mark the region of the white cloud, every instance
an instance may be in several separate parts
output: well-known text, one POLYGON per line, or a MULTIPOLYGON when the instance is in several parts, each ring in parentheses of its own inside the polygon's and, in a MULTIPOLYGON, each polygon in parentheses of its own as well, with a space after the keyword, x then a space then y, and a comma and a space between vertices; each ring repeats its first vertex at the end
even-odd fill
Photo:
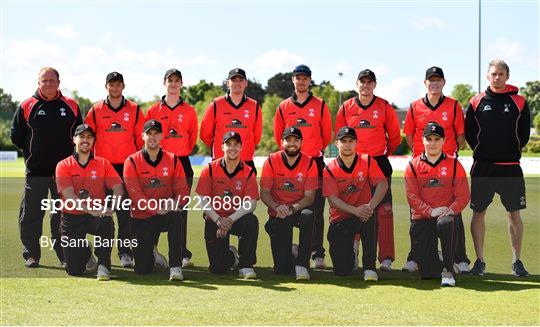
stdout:
POLYGON ((253 68, 266 71, 289 71, 296 65, 303 63, 304 59, 300 56, 292 53, 285 49, 281 49, 277 50, 272 50, 266 53, 261 54, 255 59, 253 68))
POLYGON ((423 85, 417 78, 409 76, 402 77, 398 77, 393 79, 388 83, 382 84, 377 84, 376 94, 389 101, 397 104, 401 108, 407 107, 410 102, 422 95, 423 85))
POLYGON ((73 40, 73 39, 77 39, 79 37, 79 33, 74 29, 72 25, 68 24, 64 24, 66 25, 56 26, 48 26, 47 29, 48 32, 58 37, 73 40))
POLYGON ((419 30, 430 29, 441 29, 446 27, 446 23, 441 19, 436 17, 421 17, 416 19, 412 22, 414 28, 419 30))
POLYGON ((506 38, 498 38, 495 42, 487 45, 487 54, 489 58, 499 58, 504 60, 508 62, 517 62, 522 61, 525 55, 525 46, 518 42, 510 40, 506 38))

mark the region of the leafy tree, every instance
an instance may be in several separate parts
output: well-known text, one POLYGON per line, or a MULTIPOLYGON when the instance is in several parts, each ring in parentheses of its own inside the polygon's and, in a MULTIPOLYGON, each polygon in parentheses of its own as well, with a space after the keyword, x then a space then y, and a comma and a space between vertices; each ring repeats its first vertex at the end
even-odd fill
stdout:
POLYGON ((521 94, 525 97, 529 106, 531 113, 531 117, 535 117, 540 111, 540 80, 535 80, 537 81, 532 81, 526 82, 526 86, 520 89, 521 94))
POLYGON ((71 92, 72 97, 77 103, 81 112, 81 117, 85 118, 87 113, 92 105, 93 104, 91 100, 87 98, 80 96, 78 91, 76 90, 75 90, 71 92))
POLYGON ((272 77, 267 81, 267 85, 266 90, 267 94, 274 94, 283 99, 290 97, 294 89, 294 86, 292 82, 292 73, 291 72, 287 73, 278 73, 272 77))
POLYGON ((474 90, 473 92, 473 87, 469 84, 455 84, 451 94, 451 97, 457 100, 465 111, 469 101, 475 94, 474 90))
POLYGON ((14 114, 19 104, 18 102, 13 100, 11 94, 5 93, 3 89, 1 87, 0 89, 0 120, 3 121, 11 121, 14 114))
POLYGON ((197 84, 186 87, 183 88, 183 92, 185 100, 192 105, 203 100, 205 98, 205 94, 209 91, 215 88, 214 84, 210 82, 210 84, 203 79, 198 82, 197 84))
POLYGON ((283 99, 277 95, 273 94, 267 94, 264 99, 262 107, 263 130, 262 134, 261 141, 256 151, 256 155, 268 155, 269 153, 277 151, 279 148, 275 141, 274 136, 273 123, 276 110, 280 103, 283 99))

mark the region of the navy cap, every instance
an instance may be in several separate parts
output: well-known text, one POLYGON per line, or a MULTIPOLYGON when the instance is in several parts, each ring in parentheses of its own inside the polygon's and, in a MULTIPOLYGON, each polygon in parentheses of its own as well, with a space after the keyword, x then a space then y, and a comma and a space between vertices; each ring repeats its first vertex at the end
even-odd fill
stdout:
POLYGON ((301 130, 295 127, 287 127, 289 128, 285 128, 282 134, 282 139, 285 139, 289 136, 294 136, 298 138, 299 139, 303 139, 302 133, 301 130))
POLYGON ((95 135, 95 133, 91 126, 87 124, 81 124, 77 126, 74 133, 74 136, 76 136, 86 131, 91 132, 94 137, 95 135))
POLYGON ((222 143, 226 143, 228 140, 233 139, 237 140, 240 143, 242 143, 241 137, 239 133, 232 131, 230 131, 224 134, 222 143))
POLYGON ((110 72, 106 77, 106 83, 108 83, 115 80, 120 81, 123 83, 124 83, 124 79, 122 74, 118 72, 110 72))
POLYGON ((444 138, 445 136, 444 128, 435 122, 429 122, 424 129, 423 134, 424 137, 431 135, 436 135, 440 137, 444 138))
POLYGON ((359 72, 357 80, 359 80, 364 77, 368 77, 369 78, 373 81, 376 81, 376 77, 374 72, 369 69, 365 69, 359 72))
POLYGON ((433 76, 438 76, 436 77, 444 78, 444 74, 442 68, 434 66, 432 67, 431 67, 426 70, 425 79, 426 80, 433 76))
POLYGON ((160 133, 162 133, 162 125, 159 121, 155 120, 149 120, 144 124, 143 128, 143 132, 146 133, 151 130, 153 129, 159 132, 160 133))
POLYGON ((355 129, 351 127, 345 126, 346 127, 342 127, 338 132, 336 139, 339 140, 343 139, 345 137, 350 137, 356 140, 357 140, 357 137, 355 129))
POLYGON ((246 74, 246 73, 243 69, 239 68, 235 68, 231 70, 230 70, 228 75, 228 79, 230 79, 234 77, 235 76, 240 76, 244 78, 245 79, 247 79, 246 74))
POLYGON ((309 67, 305 65, 302 64, 295 67, 292 73, 293 77, 294 76, 301 74, 304 74, 310 77, 312 73, 309 67))
POLYGON ((182 76, 181 72, 177 69, 175 68, 171 68, 166 71, 164 76, 164 80, 167 80, 170 76, 175 75, 177 75, 182 81, 182 76))

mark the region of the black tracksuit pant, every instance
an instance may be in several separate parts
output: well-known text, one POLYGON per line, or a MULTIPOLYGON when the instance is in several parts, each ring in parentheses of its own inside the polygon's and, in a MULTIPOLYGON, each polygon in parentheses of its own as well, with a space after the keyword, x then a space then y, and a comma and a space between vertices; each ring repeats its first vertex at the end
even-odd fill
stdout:
MULTIPOLYGON (((130 209, 126 210, 116 210, 116 213, 118 229, 117 239, 121 240, 118 244, 117 251, 118 249, 118 256, 125 254, 131 256, 133 255, 133 251, 129 246, 125 246, 126 244, 130 244, 131 235, 130 224, 130 209)), ((123 180, 123 164, 114 164, 113 166, 115 170, 123 180)), ((129 198, 128 193, 124 185, 124 194, 122 199, 126 199, 129 198)))
POLYGON ((66 272, 70 275, 77 276, 82 275, 85 271, 87 262, 91 255, 91 251, 90 242, 86 240, 87 233, 100 237, 100 242, 94 242, 94 252, 98 260, 98 265, 104 265, 110 272, 111 268, 111 259, 112 243, 111 241, 114 237, 114 223, 111 217, 95 217, 88 214, 75 215, 64 213, 62 215, 60 227, 62 242, 65 246, 62 247, 65 258, 66 266, 66 272), (74 247, 72 242, 76 242, 74 247))
MULTIPOLYGON (((41 206, 41 201, 48 198, 49 190, 51 195, 51 199, 58 199, 59 197, 54 177, 50 176, 48 177, 27 175, 21 201, 19 216, 19 224, 20 238, 23 245, 23 258, 27 260, 30 256, 39 262, 41 255, 41 249, 39 241, 43 231, 43 219, 45 212, 41 206)), ((64 262, 64 255, 60 245, 60 212, 50 214, 50 218, 51 238, 54 242, 54 249, 60 262, 64 262)))
POLYGON ((271 215, 265 226, 265 230, 270 235, 271 247, 274 265, 274 272, 277 274, 289 274, 295 271, 295 265, 302 266, 309 269, 309 263, 311 251, 314 223, 314 215, 312 209, 305 209, 284 218, 272 217, 271 215), (300 231, 299 236, 298 255, 295 259, 291 251, 292 246, 293 230, 294 227, 298 227, 300 231))
POLYGON ((314 216, 314 233, 312 247, 312 260, 318 257, 323 258, 325 257, 325 250, 323 245, 324 237, 324 212, 325 202, 326 198, 322 195, 322 182, 323 170, 325 166, 323 156, 319 157, 314 157, 315 163, 317 164, 319 184, 319 188, 317 190, 313 206, 314 216))
POLYGON ((205 230, 204 234, 207 252, 210 264, 209 269, 212 273, 219 274, 223 274, 230 270, 233 266, 235 261, 233 253, 229 248, 230 234, 238 236, 239 240, 238 255, 239 253, 239 263, 238 268, 251 268, 256 262, 256 254, 259 226, 258 219, 254 214, 249 213, 236 220, 226 237, 222 238, 217 238, 216 234, 218 227, 214 221, 207 219, 205 221, 205 230))
MULTIPOLYGON (((181 258, 192 258, 192 252, 188 250, 187 245, 187 224, 188 210, 182 210, 181 219, 181 225, 182 233, 181 237, 182 251, 181 258)), ((189 188, 191 189, 193 183, 193 179, 194 173, 190 161, 189 156, 179 156, 178 158, 182 164, 189 188)))
POLYGON ((453 272, 453 266, 454 260, 453 255, 455 248, 455 236, 454 217, 450 216, 445 216, 438 219, 423 219, 413 220, 411 226, 411 234, 414 240, 413 245, 413 251, 419 268, 419 272, 422 278, 439 278, 444 266, 449 272, 453 272), (438 240, 440 238, 443 258, 443 262, 441 264, 438 254, 438 240))
POLYGON ((362 265, 363 271, 370 270, 375 271, 377 240, 377 224, 375 216, 371 216, 366 222, 360 220, 356 217, 347 218, 338 222, 329 224, 328 239, 330 246, 330 255, 332 260, 334 273, 341 276, 350 274, 353 270, 354 266, 354 248, 353 250, 355 235, 361 234, 362 249, 363 253, 362 258, 362 265))
POLYGON ((159 237, 160 233, 167 232, 168 242, 168 257, 170 267, 181 267, 181 249, 181 212, 170 212, 164 215, 157 215, 144 219, 130 218, 131 229, 133 236, 137 242, 137 246, 132 247, 135 261, 135 265, 134 269, 137 274, 148 274, 152 272, 154 268, 155 262, 153 251, 156 241, 159 237))

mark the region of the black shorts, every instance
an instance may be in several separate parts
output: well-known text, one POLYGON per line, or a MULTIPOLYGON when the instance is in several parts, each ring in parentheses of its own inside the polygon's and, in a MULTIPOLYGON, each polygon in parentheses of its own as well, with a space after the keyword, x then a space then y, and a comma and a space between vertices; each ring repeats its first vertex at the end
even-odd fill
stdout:
POLYGON ((492 201, 495 193, 499 194, 503 205, 508 212, 525 209, 526 207, 525 183, 522 170, 519 164, 506 165, 496 164, 492 162, 480 161, 475 161, 471 169, 471 196, 470 207, 473 211, 480 212, 484 211, 492 201))

